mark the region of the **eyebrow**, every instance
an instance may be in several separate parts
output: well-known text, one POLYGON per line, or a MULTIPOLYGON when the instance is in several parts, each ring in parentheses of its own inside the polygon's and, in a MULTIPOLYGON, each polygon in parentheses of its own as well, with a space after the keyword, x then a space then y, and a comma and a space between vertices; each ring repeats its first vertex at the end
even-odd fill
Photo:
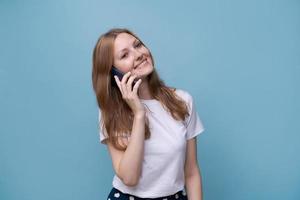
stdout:
MULTIPOLYGON (((124 51, 128 49, 126 48, 123 49, 118 52, 118 53, 120 57, 120 54, 124 51)), ((133 44, 132 42, 133 46, 136 42, 140 42, 139 41, 138 39, 134 39, 133 44)))

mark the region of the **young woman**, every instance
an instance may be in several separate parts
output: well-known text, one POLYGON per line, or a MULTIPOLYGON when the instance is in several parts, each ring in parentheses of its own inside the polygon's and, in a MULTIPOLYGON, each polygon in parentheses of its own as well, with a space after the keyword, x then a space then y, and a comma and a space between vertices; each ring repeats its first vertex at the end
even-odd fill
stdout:
POLYGON ((150 51, 142 41, 131 31, 127 29, 114 28, 101 35, 95 46, 93 53, 92 81, 99 108, 99 131, 101 143, 107 145, 115 173, 112 184, 113 186, 107 198, 109 200, 122 200, 155 199, 202 200, 202 193, 201 176, 197 160, 196 136, 204 131, 203 125, 198 115, 191 95, 186 91, 166 86, 159 77, 154 67, 154 61, 150 51), (112 74, 113 67, 125 74, 121 79, 112 74))

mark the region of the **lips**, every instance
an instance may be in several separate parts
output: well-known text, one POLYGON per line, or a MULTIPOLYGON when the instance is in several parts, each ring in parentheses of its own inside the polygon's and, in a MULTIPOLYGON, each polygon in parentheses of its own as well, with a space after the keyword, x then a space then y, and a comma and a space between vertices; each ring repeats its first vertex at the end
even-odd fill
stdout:
POLYGON ((137 65, 136 65, 134 69, 138 68, 140 64, 141 64, 145 61, 147 61, 146 57, 145 59, 144 59, 137 65))

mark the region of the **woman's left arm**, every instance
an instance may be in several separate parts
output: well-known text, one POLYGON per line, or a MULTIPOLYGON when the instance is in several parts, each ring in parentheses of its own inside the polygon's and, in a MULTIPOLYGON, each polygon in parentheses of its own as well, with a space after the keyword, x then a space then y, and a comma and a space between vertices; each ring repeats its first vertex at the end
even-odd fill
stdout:
POLYGON ((188 199, 189 200, 202 200, 203 198, 202 186, 201 175, 197 160, 197 142, 196 137, 193 138, 187 141, 187 145, 186 158, 184 172, 185 170, 185 185, 187 193, 188 199))

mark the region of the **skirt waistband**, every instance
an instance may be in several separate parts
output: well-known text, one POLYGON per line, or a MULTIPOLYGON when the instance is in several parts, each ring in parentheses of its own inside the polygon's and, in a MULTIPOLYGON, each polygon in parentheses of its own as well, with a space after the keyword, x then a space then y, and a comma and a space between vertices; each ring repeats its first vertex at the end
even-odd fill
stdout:
POLYGON ((119 199, 120 200, 126 199, 133 200, 174 200, 172 199, 179 200, 187 200, 186 192, 183 190, 181 190, 172 195, 160 197, 154 198, 143 198, 133 195, 121 192, 121 191, 114 187, 113 187, 108 197, 109 200, 119 199))

